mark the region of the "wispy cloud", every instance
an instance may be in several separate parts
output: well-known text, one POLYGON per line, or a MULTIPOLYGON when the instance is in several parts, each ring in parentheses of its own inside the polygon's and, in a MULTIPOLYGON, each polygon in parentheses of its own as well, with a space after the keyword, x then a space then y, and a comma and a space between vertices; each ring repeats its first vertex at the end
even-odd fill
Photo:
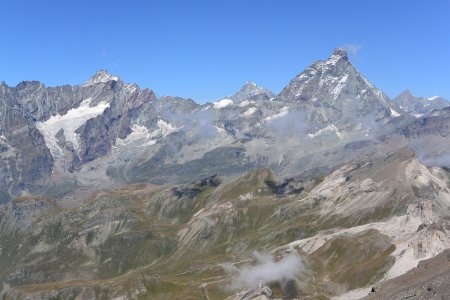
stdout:
POLYGON ((356 55, 363 47, 363 45, 359 44, 345 44, 344 47, 347 51, 349 53, 353 55, 356 55))
POLYGON ((227 264, 221 264, 220 266, 224 269, 226 273, 231 274, 236 276, 227 288, 232 290, 236 290, 244 288, 251 289, 258 287, 260 281, 262 284, 279 283, 283 289, 289 280, 295 280, 304 273, 306 270, 301 257, 295 254, 285 255, 281 259, 276 261, 271 255, 264 253, 254 252, 253 255, 256 260, 256 264, 252 265, 244 265, 239 268, 233 265, 227 264))

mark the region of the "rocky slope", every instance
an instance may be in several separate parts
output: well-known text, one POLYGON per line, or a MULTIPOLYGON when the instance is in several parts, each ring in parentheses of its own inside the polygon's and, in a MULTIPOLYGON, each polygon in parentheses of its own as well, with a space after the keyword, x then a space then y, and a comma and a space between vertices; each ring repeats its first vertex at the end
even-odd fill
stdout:
POLYGON ((373 287, 366 299, 446 299, 450 297, 450 288, 448 284, 450 277, 449 271, 450 267, 450 252, 448 249, 432 258, 420 262, 418 266, 405 274, 390 280, 384 283, 380 286, 373 287))
POLYGON ((271 289, 274 297, 322 299, 340 295, 345 298, 346 293, 355 289, 369 289, 383 279, 394 278, 417 266, 420 260, 430 258, 450 247, 448 220, 450 200, 450 174, 444 169, 422 165, 409 148, 402 148, 386 156, 344 165, 325 177, 277 179, 270 170, 261 169, 233 178, 211 177, 192 184, 177 186, 132 185, 124 188, 98 192, 76 209, 63 209, 52 199, 21 197, 3 207, 0 216, 1 254, 3 299, 26 299, 30 297, 46 299, 80 297, 85 299, 122 297, 132 299, 140 297, 163 299, 179 297, 186 299, 222 299, 233 296, 243 300, 247 289, 256 288, 261 281, 271 289), (254 250, 263 253, 253 258, 254 250))

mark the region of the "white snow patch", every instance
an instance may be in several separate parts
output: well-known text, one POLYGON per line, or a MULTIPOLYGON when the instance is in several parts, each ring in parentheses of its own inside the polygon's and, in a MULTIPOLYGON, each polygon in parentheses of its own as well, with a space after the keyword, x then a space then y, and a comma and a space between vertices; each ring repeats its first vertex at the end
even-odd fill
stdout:
POLYGON ((438 98, 440 98, 440 96, 434 96, 427 99, 431 101, 432 101, 438 98))
POLYGON ((287 106, 282 108, 281 109, 279 113, 265 118, 264 120, 268 122, 270 122, 270 121, 284 116, 288 114, 289 110, 289 106, 288 108, 287 106))
POLYGON ((244 107, 250 104, 250 101, 246 100, 244 101, 243 101, 237 105, 240 107, 244 107))
POLYGON ((64 115, 62 116, 58 114, 50 118, 44 122, 37 122, 36 126, 41 133, 43 134, 46 144, 50 150, 52 155, 54 158, 61 157, 63 154, 62 150, 57 144, 55 136, 60 129, 64 129, 64 134, 67 142, 72 142, 75 149, 78 149, 78 138, 75 131, 90 119, 96 117, 104 112, 104 110, 110 106, 110 104, 106 102, 101 102, 94 106, 90 107, 91 98, 87 98, 80 103, 79 107, 71 109, 64 115))
POLYGON ((136 124, 135 123, 132 127, 132 133, 131 133, 124 139, 117 139, 116 143, 121 146, 130 145, 128 144, 137 143, 142 143, 138 146, 145 146, 152 145, 156 143, 156 140, 152 140, 156 135, 153 133, 149 131, 147 127, 136 124))
POLYGON ((217 126, 214 126, 220 135, 221 134, 225 134, 226 132, 226 130, 221 128, 217 126))
POLYGON ((336 64, 336 62, 340 60, 342 56, 333 54, 326 62, 326 65, 332 65, 336 64))
POLYGON ((400 115, 401 114, 391 108, 390 109, 392 118, 393 117, 399 117, 400 115))
POLYGON ((252 107, 248 109, 244 112, 244 113, 245 116, 249 116, 256 112, 257 110, 257 108, 256 107, 252 107))
POLYGON ((342 139, 342 135, 338 129, 334 124, 332 124, 325 127, 312 134, 308 134, 309 137, 312 138, 319 136, 326 133, 334 133, 339 137, 337 138, 342 139))
POLYGON ((247 106, 251 104, 253 104, 256 102, 254 101, 245 100, 238 104, 239 107, 243 107, 247 106))
POLYGON ((229 99, 222 99, 222 100, 215 102, 214 103, 214 108, 223 108, 233 104, 233 100, 229 99))
POLYGON ((158 138, 166 137, 168 135, 178 130, 179 129, 161 119, 157 123, 158 129, 151 132, 149 130, 147 127, 136 124, 132 125, 132 132, 124 139, 117 139, 116 143, 120 146, 129 146, 131 145, 140 147, 154 145, 157 141, 158 138))
POLYGON ((336 99, 341 94, 342 90, 344 87, 346 83, 348 78, 348 74, 345 74, 339 81, 335 88, 334 88, 332 92, 334 99, 336 99))
POLYGON ((414 117, 419 118, 423 116, 423 114, 414 114, 413 113, 414 117))

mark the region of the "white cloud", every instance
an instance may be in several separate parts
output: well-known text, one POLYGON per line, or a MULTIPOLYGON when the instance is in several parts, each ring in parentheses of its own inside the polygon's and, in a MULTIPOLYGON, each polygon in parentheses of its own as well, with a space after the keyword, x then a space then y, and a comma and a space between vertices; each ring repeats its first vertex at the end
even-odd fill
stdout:
POLYGON ((294 280, 304 272, 306 271, 301 257, 295 254, 287 255, 276 261, 271 255, 254 252, 253 255, 257 263, 253 265, 245 265, 238 267, 233 266, 235 265, 223 264, 220 266, 229 274, 235 275, 235 276, 231 283, 227 288, 234 290, 242 289, 243 288, 250 289, 258 287, 259 283, 268 284, 278 282, 283 288, 289 280, 294 280))
POLYGON ((347 51, 349 53, 353 55, 356 55, 363 47, 363 45, 359 44, 345 44, 344 47, 347 51))

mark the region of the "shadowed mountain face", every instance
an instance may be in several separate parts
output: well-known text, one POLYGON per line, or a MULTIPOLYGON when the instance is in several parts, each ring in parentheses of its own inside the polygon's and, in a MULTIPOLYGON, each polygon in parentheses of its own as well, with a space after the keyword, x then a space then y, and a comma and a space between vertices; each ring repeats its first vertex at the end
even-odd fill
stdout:
POLYGON ((450 247, 448 219, 450 215, 449 158, 450 114, 438 99, 426 100, 404 93, 393 101, 369 82, 350 62, 344 49, 337 48, 327 60, 315 62, 291 81, 278 95, 249 81, 238 92, 212 103, 199 104, 190 99, 168 96, 157 98, 151 90, 122 82, 118 77, 101 70, 80 86, 46 87, 38 82, 22 82, 14 88, 0 83, 0 200, 0 258, 0 294, 5 299, 51 299, 64 298, 97 299, 203 299, 327 299, 333 297, 355 299, 367 296, 373 286, 392 294, 390 281, 416 267, 421 260, 431 258, 450 247), (428 103, 435 103, 433 110, 426 108, 428 103))

